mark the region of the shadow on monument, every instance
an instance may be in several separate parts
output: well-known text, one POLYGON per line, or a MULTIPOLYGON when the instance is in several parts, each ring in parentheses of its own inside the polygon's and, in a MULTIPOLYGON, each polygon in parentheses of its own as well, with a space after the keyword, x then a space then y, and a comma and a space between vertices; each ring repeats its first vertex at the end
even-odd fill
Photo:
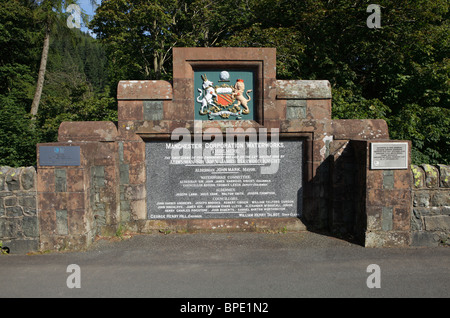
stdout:
MULTIPOLYGON (((315 176, 309 180, 305 181, 305 195, 303 199, 304 212, 300 218, 305 225, 308 231, 319 234, 343 240, 353 244, 364 246, 364 236, 360 234, 365 232, 363 216, 361 203, 365 187, 361 185, 360 181, 364 178, 359 171, 354 149, 350 141, 333 153, 332 153, 317 167, 315 176)), ((303 195, 301 189, 298 196, 303 195)))

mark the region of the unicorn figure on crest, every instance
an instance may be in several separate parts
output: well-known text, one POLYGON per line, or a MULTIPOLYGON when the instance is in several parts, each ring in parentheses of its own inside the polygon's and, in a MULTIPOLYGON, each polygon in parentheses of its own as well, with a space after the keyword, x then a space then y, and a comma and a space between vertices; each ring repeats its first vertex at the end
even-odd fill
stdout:
POLYGON ((206 113, 208 106, 216 106, 215 102, 217 99, 217 95, 214 88, 213 87, 214 83, 208 80, 206 76, 206 74, 202 75, 201 76, 201 77, 203 81, 202 89, 198 88, 199 94, 196 101, 202 104, 200 112, 202 115, 206 114, 206 113), (203 90, 205 93, 205 95, 201 98, 203 94, 203 90))

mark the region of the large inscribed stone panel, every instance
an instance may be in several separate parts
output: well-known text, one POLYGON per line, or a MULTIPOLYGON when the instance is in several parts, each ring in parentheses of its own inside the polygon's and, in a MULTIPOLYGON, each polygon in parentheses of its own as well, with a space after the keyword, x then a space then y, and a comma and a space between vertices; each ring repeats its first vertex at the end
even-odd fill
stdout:
POLYGON ((303 140, 281 140, 277 142, 237 142, 225 143, 208 142, 183 144, 171 141, 155 141, 146 143, 147 189, 147 219, 232 218, 289 217, 300 217, 302 212, 303 195, 302 180, 303 173, 302 168, 303 140))

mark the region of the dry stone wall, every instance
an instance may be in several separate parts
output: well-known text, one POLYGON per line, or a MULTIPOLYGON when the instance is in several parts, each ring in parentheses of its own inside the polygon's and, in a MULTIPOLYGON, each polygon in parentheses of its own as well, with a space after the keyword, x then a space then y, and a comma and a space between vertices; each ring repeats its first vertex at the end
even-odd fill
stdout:
POLYGON ((412 199, 413 211, 411 218, 412 245, 417 246, 435 246, 441 244, 450 245, 450 166, 446 165, 434 165, 424 164, 419 166, 415 165, 412 166, 412 173, 413 183, 412 187, 413 201, 412 199))
POLYGON ((39 224, 37 215, 36 196, 36 171, 34 167, 29 167, 13 168, 4 166, 0 168, 0 241, 2 245, 10 248, 11 253, 24 253, 37 250, 39 243, 39 224))

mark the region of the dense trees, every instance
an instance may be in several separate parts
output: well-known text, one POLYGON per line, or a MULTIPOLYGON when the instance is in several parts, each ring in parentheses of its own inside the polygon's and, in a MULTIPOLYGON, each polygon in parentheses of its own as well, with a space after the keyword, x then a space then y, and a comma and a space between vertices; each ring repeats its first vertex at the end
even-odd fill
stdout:
POLYGON ((110 64, 113 68, 113 82, 122 79, 171 79, 171 47, 176 46, 249 46, 277 47, 277 77, 281 79, 329 79, 333 87, 333 118, 382 118, 388 122, 392 138, 413 140, 413 162, 450 163, 449 50, 449 0, 407 0, 397 1, 379 0, 381 28, 368 28, 367 21, 369 14, 367 8, 371 1, 353 0, 220 0, 210 1, 188 0, 167 1, 163 0, 147 1, 133 1, 109 0, 102 3, 91 25, 101 41, 107 45, 110 64))
POLYGON ((370 14, 366 10, 371 1, 355 0, 209 0, 103 0, 90 26, 97 35, 97 41, 79 31, 65 27, 65 14, 56 10, 52 14, 63 23, 52 23, 46 76, 36 120, 37 132, 29 129, 31 105, 35 91, 45 34, 42 22, 42 4, 50 1, 0 0, 0 164, 23 165, 34 161, 34 144, 38 141, 51 141, 55 139, 58 125, 63 120, 86 120, 115 119, 115 99, 117 82, 123 79, 172 79, 172 47, 177 46, 249 46, 277 47, 277 77, 281 79, 329 79, 333 88, 333 118, 382 118, 388 122, 392 138, 413 140, 413 163, 450 163, 449 46, 450 29, 448 0, 426 0, 376 1, 381 9, 381 28, 369 28, 366 23, 370 14))
POLYGON ((106 58, 103 48, 91 37, 76 29, 69 29, 66 25, 67 14, 53 12, 53 21, 51 26, 45 76, 35 118, 32 125, 31 105, 35 96, 47 28, 43 22, 43 13, 39 1, 15 0, 0 0, 0 165, 22 166, 35 164, 36 158, 36 143, 56 141, 59 124, 65 120, 116 120, 115 100, 109 96, 107 77, 105 70, 106 58))

